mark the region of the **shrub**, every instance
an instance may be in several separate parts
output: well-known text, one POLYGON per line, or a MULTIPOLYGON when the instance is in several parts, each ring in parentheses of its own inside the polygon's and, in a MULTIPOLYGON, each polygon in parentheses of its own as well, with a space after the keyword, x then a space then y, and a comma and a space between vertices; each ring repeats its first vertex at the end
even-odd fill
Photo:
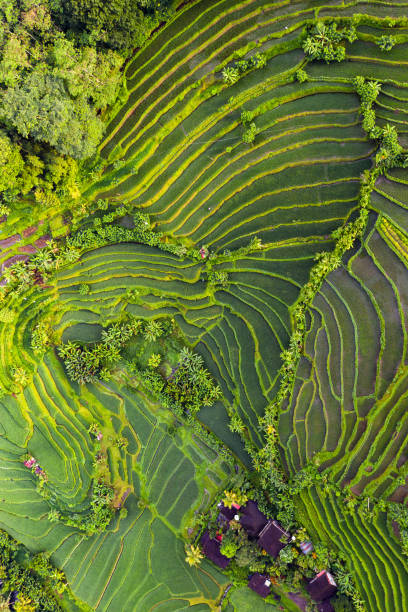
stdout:
POLYGON ((246 493, 240 490, 224 490, 224 496, 222 500, 223 504, 227 507, 231 509, 233 504, 241 505, 245 505, 248 500, 246 493))
POLYGON ((90 288, 88 284, 82 283, 79 288, 79 291, 80 295, 88 295, 90 292, 90 288))
POLYGON ((215 270, 211 268, 208 274, 208 282, 211 288, 220 287, 225 288, 227 285, 229 276, 227 270, 215 270))
POLYGON ((308 75, 306 71, 302 69, 298 69, 296 73, 296 77, 299 82, 302 83, 308 80, 308 75))
POLYGON ((389 51, 394 47, 396 43, 396 39, 394 36, 390 35, 384 35, 382 36, 376 40, 377 45, 379 46, 382 51, 389 51))
POLYGON ((14 382, 19 385, 23 387, 27 385, 30 379, 29 375, 25 369, 21 367, 13 367, 11 370, 11 375, 14 382))
POLYGON ((381 84, 377 81, 367 81, 364 77, 360 76, 356 76, 354 80, 354 84, 357 92, 360 97, 361 101, 362 108, 370 108, 373 103, 377 98, 381 90, 381 84))
POLYGON ((179 361, 177 367, 170 378, 168 379, 165 391, 173 400, 181 404, 185 409, 194 413, 204 406, 210 406, 217 400, 221 398, 221 389, 214 382, 211 378, 209 372, 203 366, 203 361, 201 356, 193 353, 189 349, 185 348, 179 354, 179 361))
POLYGON ((289 546, 285 546, 279 553, 279 558, 280 562, 286 565, 292 562, 298 555, 299 554, 296 548, 289 546))
POLYGON ((249 144, 253 142, 254 142, 257 131, 256 126, 254 122, 251 122, 248 129, 243 133, 242 139, 244 143, 249 144))
POLYGON ((150 342, 153 342, 159 337, 163 334, 163 330, 162 326, 160 322, 156 320, 151 320, 146 323, 144 330, 144 338, 150 342))
POLYGON ((224 555, 229 558, 233 558, 235 555, 239 547, 238 543, 231 541, 226 540, 224 541, 223 541, 220 547, 220 552, 224 555))
POLYGON ((243 110, 241 113, 241 121, 243 124, 248 123, 253 120, 253 112, 251 111, 243 110))
POLYGON ((267 61, 266 56, 265 54, 261 53, 257 53, 251 57, 251 64, 257 69, 259 69, 265 66, 267 61))
POLYGON ((39 354, 43 352, 50 346, 54 339, 54 333, 48 321, 40 321, 34 328, 32 332, 31 341, 31 346, 35 354, 39 354))
POLYGON ((381 136, 381 146, 376 155, 376 163, 380 168, 398 165, 402 162, 403 147, 399 143, 398 138, 398 134, 395 127, 387 124, 382 130, 381 136))
POLYGON ((149 358, 148 363, 149 367, 156 368, 160 365, 161 361, 161 355, 159 354, 155 354, 153 353, 149 358))

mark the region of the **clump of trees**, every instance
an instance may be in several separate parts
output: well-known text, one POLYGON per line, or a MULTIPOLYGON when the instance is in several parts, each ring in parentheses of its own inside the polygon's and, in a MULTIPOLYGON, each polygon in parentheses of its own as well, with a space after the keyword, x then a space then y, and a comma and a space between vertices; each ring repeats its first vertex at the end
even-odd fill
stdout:
POLYGON ((179 360, 175 370, 164 388, 165 392, 175 401, 181 404, 184 408, 192 413, 196 413, 204 406, 211 406, 223 396, 220 387, 215 384, 204 364, 202 357, 194 353, 189 348, 183 348, 179 354, 179 360))
POLYGON ((75 382, 82 384, 93 382, 99 379, 109 379, 111 370, 119 360, 121 356, 120 350, 132 336, 138 333, 141 325, 141 321, 134 321, 129 323, 116 323, 102 331, 102 341, 91 346, 84 346, 74 342, 68 342, 59 346, 58 351, 64 362, 69 377, 75 382))
POLYGON ((112 0, 108 2, 104 0, 61 0, 53 3, 53 13, 57 20, 79 40, 91 46, 106 47, 120 51, 123 55, 127 55, 136 47, 143 46, 152 30, 168 18, 171 12, 169 0, 112 0))
POLYGON ((376 81, 367 80, 361 76, 357 76, 354 80, 354 84, 361 101, 360 110, 363 117, 362 127, 369 137, 378 140, 380 144, 375 157, 376 167, 376 174, 383 172, 387 168, 398 166, 406 166, 408 158, 402 146, 399 142, 396 128, 388 123, 382 128, 376 124, 376 114, 373 106, 381 90, 381 85, 376 81))
POLYGON ((236 83, 241 77, 241 75, 250 70, 263 68, 266 64, 267 60, 266 55, 258 52, 251 57, 247 59, 242 59, 235 61, 233 65, 227 66, 223 69, 222 74, 223 80, 226 85, 230 86, 236 83))
POLYGON ((67 583, 63 572, 52 565, 48 554, 44 553, 33 554, 21 544, 15 540, 4 531, 0 529, 0 591, 3 602, 10 601, 11 592, 17 593, 17 598, 13 608, 17 612, 34 612, 38 610, 53 612, 62 610, 57 597, 67 589, 67 583))
POLYGON ((15 197, 34 192, 36 202, 45 207, 58 206, 61 200, 78 198, 79 194, 80 171, 78 162, 93 155, 104 131, 103 110, 116 100, 122 84, 121 69, 124 61, 133 48, 144 43, 152 30, 169 15, 166 0, 43 0, 8 0, 0 5, 0 165, 2 169, 0 180, 0 202, 2 214, 10 212, 15 197))
POLYGON ((340 28, 336 22, 328 22, 318 21, 308 29, 308 34, 303 43, 303 47, 305 54, 316 60, 323 60, 328 63, 332 61, 341 61, 345 59, 345 46, 341 43, 345 40, 352 42, 358 37, 354 25, 346 25, 340 28))
MULTIPOLYGON (((109 379, 113 367, 121 359, 121 350, 130 339, 139 334, 143 334, 146 343, 153 343, 163 335, 168 336, 173 332, 174 327, 171 321, 162 322, 158 320, 143 321, 132 318, 129 323, 115 323, 102 331, 102 337, 101 341, 90 346, 83 345, 73 342, 68 342, 59 346, 58 351, 64 362, 69 377, 74 381, 83 384, 96 381, 98 379, 109 379)), ((216 385, 205 366, 201 356, 184 347, 179 351, 178 360, 170 375, 166 377, 157 371, 162 361, 161 355, 156 353, 150 355, 147 368, 140 369, 134 364, 130 364, 132 371, 141 375, 148 388, 155 393, 163 391, 169 398, 191 414, 195 413, 204 406, 210 406, 222 396, 220 387, 216 385)))

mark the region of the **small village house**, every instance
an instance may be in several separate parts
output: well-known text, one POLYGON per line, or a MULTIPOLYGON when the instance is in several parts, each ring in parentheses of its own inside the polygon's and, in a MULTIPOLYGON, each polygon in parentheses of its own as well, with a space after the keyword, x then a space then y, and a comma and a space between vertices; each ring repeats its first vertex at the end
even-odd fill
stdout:
POLYGON ((209 531, 207 529, 202 536, 200 541, 204 555, 211 561, 216 565, 222 569, 225 569, 229 564, 231 560, 220 552, 220 548, 221 544, 219 540, 210 537, 209 531))
POLYGON ((264 598, 270 595, 271 591, 270 586, 271 586, 271 582, 267 576, 263 574, 258 573, 254 573, 250 578, 248 582, 248 587, 255 591, 259 595, 264 598))
POLYGON ((241 524, 246 531, 249 536, 254 538, 258 536, 258 535, 268 522, 267 518, 259 509, 255 501, 249 500, 245 506, 245 507, 241 509, 242 513, 240 520, 241 524))
POLYGON ((322 570, 307 584, 307 589, 312 599, 317 602, 323 602, 331 597, 335 594, 337 590, 337 586, 335 581, 332 575, 326 570, 322 570))
POLYGON ((275 558, 279 555, 279 553, 286 545, 286 543, 280 540, 285 540, 289 541, 290 534, 281 527, 277 521, 270 520, 264 527, 259 534, 258 541, 258 545, 270 555, 275 558))

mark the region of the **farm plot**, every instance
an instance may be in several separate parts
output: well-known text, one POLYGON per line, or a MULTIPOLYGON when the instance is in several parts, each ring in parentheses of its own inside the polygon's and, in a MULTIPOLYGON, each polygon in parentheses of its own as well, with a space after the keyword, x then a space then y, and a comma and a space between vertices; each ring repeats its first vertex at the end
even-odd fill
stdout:
POLYGON ((407 571, 405 558, 401 554, 400 546, 383 513, 372 523, 368 523, 355 512, 345 514, 335 495, 328 494, 314 487, 302 493, 299 502, 299 514, 312 535, 334 546, 345 554, 368 610, 390 612, 397 610, 404 612, 408 609, 406 594, 407 571))
MULTIPOLYGON (((59 270, 50 288, 31 289, 13 301, 14 321, 0 324, 0 382, 6 385, 12 365, 37 372, 22 394, 0 399, 0 525, 33 550, 50 550, 55 563, 64 570, 75 593, 96 610, 213 610, 227 579, 205 562, 196 570, 185 565, 182 537, 191 518, 230 477, 230 470, 206 445, 183 427, 169 435, 170 416, 151 400, 119 383, 96 384, 81 388, 69 382, 57 358, 49 352, 43 362, 31 350, 31 332, 39 316, 52 312, 58 332, 73 340, 97 338, 100 328, 126 312, 145 319, 173 315, 190 345, 204 357, 206 366, 223 389, 223 401, 199 413, 199 419, 243 460, 242 449, 227 428, 230 416, 239 414, 258 448, 264 444, 258 419, 277 393, 281 351, 287 348, 291 331, 290 309, 309 276, 317 252, 333 248, 331 233, 355 215, 362 171, 370 168, 375 147, 361 128, 360 103, 352 81, 357 74, 381 81, 382 89, 375 108, 380 125, 393 124, 407 145, 407 28, 398 28, 399 44, 384 54, 373 41, 384 31, 379 18, 406 17, 408 2, 330 0, 323 4, 308 1, 208 0, 187 3, 135 58, 126 71, 128 97, 114 111, 99 153, 107 165, 101 177, 85 186, 85 198, 125 200, 149 214, 156 228, 189 247, 207 246, 211 255, 219 256, 213 270, 227 274, 224 284, 210 285, 205 262, 199 263, 135 243, 112 245, 86 252, 77 263, 59 270), (28 449, 48 472, 51 494, 63 511, 81 513, 87 509, 94 456, 87 427, 93 422, 100 423, 105 436, 123 436, 128 447, 109 452, 109 467, 118 490, 126 496, 126 513, 118 513, 105 534, 86 540, 72 528, 47 520, 49 505, 36 493, 35 482, 20 460, 28 449), (346 45, 346 61, 338 63, 307 62, 301 47, 305 26, 316 18, 361 15, 378 19, 374 25, 358 25, 359 40, 346 45), (252 68, 230 86, 223 80, 222 69, 253 58, 252 68), (258 237, 262 247, 244 255, 234 252, 258 237), (127 296, 132 288, 140 292, 135 304, 127 296), (305 69, 308 80, 300 83, 298 69, 305 69), (253 69, 259 52, 265 64, 253 69), (80 293, 81 283, 89 286, 89 294, 80 293)), ((309 328, 293 391, 281 414, 279 432, 284 466, 291 476, 313 459, 351 491, 405 502, 408 448, 407 393, 408 220, 407 171, 399 169, 379 178, 371 198, 371 219, 364 241, 347 256, 343 266, 328 276, 308 313, 309 328)), ((314 490, 303 493, 299 505, 302 521, 312 533, 345 551, 372 612, 406 610, 406 567, 384 517, 368 527, 356 516, 343 516, 334 499, 314 490)))
MULTIPOLYGON (((237 410, 252 432, 254 442, 261 444, 257 417, 263 414, 266 398, 272 398, 275 392, 281 352, 287 344, 290 331, 288 308, 295 301, 300 287, 306 281, 315 253, 331 242, 323 240, 309 243, 294 240, 238 259, 227 258, 217 266, 229 273, 229 282, 225 288, 213 291, 205 279, 205 266, 159 252, 154 248, 131 244, 104 247, 85 254, 77 265, 58 273, 56 282, 59 303, 65 312, 61 319, 60 330, 69 333, 69 327, 81 324, 97 324, 116 317, 125 310, 136 316, 147 318, 170 314, 176 319, 187 338, 205 358, 207 366, 222 387, 228 411, 237 410), (126 291, 136 287, 143 296, 143 304, 128 304, 126 291), (78 290, 81 283, 89 284, 91 294, 82 296, 78 290)), ((210 417, 204 410, 203 418, 207 422, 210 417)), ((225 431, 225 419, 218 424, 225 431)), ((221 435, 216 426, 212 426, 216 434, 221 435)))
POLYGON ((90 385, 81 390, 68 382, 60 364, 53 355, 48 354, 32 382, 18 400, 12 397, 1 400, 0 473, 0 525, 33 550, 51 550, 53 561, 65 571, 74 593, 96 610, 130 609, 144 611, 152 609, 177 610, 196 606, 199 610, 211 609, 226 579, 206 562, 198 569, 189 569, 184 560, 184 546, 181 537, 194 510, 208 503, 211 496, 229 477, 229 467, 198 438, 182 428, 172 436, 167 431, 168 414, 145 397, 113 383, 90 385), (61 510, 80 513, 87 509, 93 458, 88 426, 94 422, 99 423, 105 437, 122 436, 127 440, 127 448, 109 448, 109 463, 116 488, 121 491, 127 513, 118 513, 105 534, 85 539, 79 531, 46 519, 50 507, 36 491, 34 477, 21 462, 26 451, 35 456, 47 474, 52 498, 61 510))
POLYGON ((340 484, 350 486, 353 492, 402 501, 406 495, 405 484, 408 425, 406 421, 407 389, 407 319, 408 307, 406 255, 407 235, 401 231, 404 202, 408 200, 407 186, 381 177, 372 198, 372 206, 381 214, 374 215, 362 245, 341 267, 327 277, 310 310, 310 326, 292 395, 280 421, 282 452, 288 472, 294 472, 311 460, 317 461, 340 484))

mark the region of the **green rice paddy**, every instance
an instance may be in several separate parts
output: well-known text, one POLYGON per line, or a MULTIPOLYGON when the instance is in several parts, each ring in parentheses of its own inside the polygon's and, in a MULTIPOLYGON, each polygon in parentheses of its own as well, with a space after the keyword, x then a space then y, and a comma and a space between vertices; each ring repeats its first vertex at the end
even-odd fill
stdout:
MULTIPOLYGON (((281 352, 287 348, 293 327, 290 311, 315 264, 316 253, 334 248, 333 231, 356 217, 361 174, 372 166, 376 145, 363 130, 353 79, 357 74, 382 83, 375 106, 379 126, 395 125, 402 145, 408 147, 408 1, 329 1, 197 0, 181 5, 174 19, 156 32, 147 46, 136 53, 126 70, 127 97, 113 108, 100 151, 106 170, 84 187, 83 196, 90 201, 106 198, 125 200, 149 215, 154 227, 188 247, 206 247, 218 257, 215 270, 229 273, 226 286, 212 288, 207 281, 204 263, 136 243, 113 244, 84 252, 78 262, 60 268, 45 288, 34 287, 11 301, 16 314, 13 323, 0 323, 0 383, 8 387, 11 367, 22 367, 34 374, 24 391, 0 398, 0 526, 34 551, 48 550, 54 563, 65 572, 74 594, 96 611, 214 611, 230 579, 205 560, 198 569, 186 566, 183 540, 196 511, 207 508, 213 495, 228 484, 233 469, 185 424, 169 432, 172 416, 141 388, 131 388, 125 379, 79 386, 69 380, 53 348, 41 359, 31 349, 31 332, 38 319, 48 313, 54 317, 56 332, 65 339, 86 342, 98 340, 101 327, 127 313, 146 320, 170 314, 223 391, 223 401, 198 413, 198 420, 230 449, 237 464, 251 465, 240 439, 227 428, 232 415, 240 416, 254 445, 261 449, 266 442, 258 420, 279 391, 281 352), (92 475, 93 452, 88 429, 93 422, 100 423, 104 436, 123 436, 128 446, 109 451, 109 466, 117 488, 126 495, 125 511, 117 514, 105 533, 87 539, 77 529, 48 521, 48 505, 36 490, 34 478, 21 462, 26 451, 36 457, 48 474, 51 493, 66 513, 86 510, 92 475), (357 18, 357 41, 346 44, 346 60, 340 63, 307 62, 301 46, 306 26, 316 19, 347 18, 357 18), (258 52, 266 55, 266 66, 246 72, 236 83, 228 87, 220 76, 224 67, 258 52), (257 132, 252 146, 243 141, 242 111, 251 112, 257 132), (398 42, 389 52, 381 52, 374 38, 393 31, 398 42), (238 253, 256 237, 262 241, 262 249, 238 253), (143 298, 132 304, 127 297, 130 289, 137 289, 143 298), (301 84, 295 75, 303 67, 309 79, 301 84), (393 28, 386 18, 406 20, 393 28), (89 285, 88 295, 78 292, 82 283, 89 285)), ((291 392, 281 407, 279 422, 279 451, 283 469, 290 478, 312 461, 340 487, 348 487, 354 495, 407 503, 408 487, 408 169, 391 169, 377 179, 369 204, 369 219, 364 236, 346 253, 341 266, 327 276, 308 309, 305 341, 291 392)), ((384 514, 369 524, 357 514, 346 514, 335 496, 313 486, 296 499, 299 518, 313 536, 344 553, 368 612, 403 612, 408 610, 408 570, 398 537, 384 514)), ((227 610, 276 609, 239 588, 231 597, 227 610)), ((2 262, 18 251, 12 244, 1 252, 2 262)))

